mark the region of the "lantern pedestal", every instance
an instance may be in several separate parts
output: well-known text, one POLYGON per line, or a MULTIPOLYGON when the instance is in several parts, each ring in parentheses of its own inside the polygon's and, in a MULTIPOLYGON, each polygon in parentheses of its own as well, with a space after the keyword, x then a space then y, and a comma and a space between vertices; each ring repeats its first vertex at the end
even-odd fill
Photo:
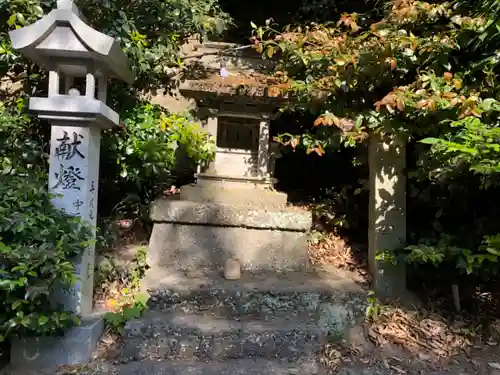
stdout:
POLYGON ((43 337, 23 338, 15 340, 11 343, 11 361, 10 366, 14 369, 22 369, 23 374, 30 370, 53 370, 62 365, 75 365, 88 363, 91 360, 93 352, 96 348, 104 330, 104 322, 101 315, 97 314, 84 319, 81 325, 74 327, 61 337, 43 337))

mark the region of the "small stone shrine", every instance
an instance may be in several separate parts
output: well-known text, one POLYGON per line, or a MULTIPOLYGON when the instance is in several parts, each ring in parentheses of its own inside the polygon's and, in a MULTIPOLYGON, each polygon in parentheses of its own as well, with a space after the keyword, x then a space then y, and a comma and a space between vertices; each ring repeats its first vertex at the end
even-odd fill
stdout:
MULTIPOLYGON (((54 195, 53 204, 67 213, 79 217, 93 228, 96 226, 100 144, 101 130, 119 125, 119 115, 105 104, 108 79, 117 78, 132 84, 134 77, 128 66, 128 61, 117 40, 93 29, 85 23, 77 7, 69 0, 59 0, 55 9, 34 24, 9 32, 13 48, 49 72, 48 98, 30 97, 29 110, 40 118, 50 121, 51 127, 49 185, 49 192, 54 195)), ((12 343, 11 365, 21 368, 41 368, 69 364, 81 364, 89 361, 103 330, 103 320, 93 315, 93 279, 95 248, 93 242, 75 263, 78 281, 72 289, 54 291, 53 300, 81 317, 83 324, 68 331, 63 337, 22 339, 12 343)))
POLYGON ((196 100, 198 116, 204 129, 215 139, 216 149, 215 161, 200 169, 195 185, 181 186, 179 200, 161 199, 152 205, 151 216, 155 223, 149 249, 152 282, 158 282, 172 271, 195 272, 221 270, 228 259, 238 259, 243 272, 272 271, 280 272, 306 270, 308 266, 307 235, 311 225, 311 214, 287 208, 287 195, 272 189, 273 161, 275 154, 272 150, 270 135, 270 122, 277 111, 285 102, 277 83, 273 86, 264 75, 247 70, 243 73, 225 56, 220 70, 208 69, 207 75, 201 79, 184 81, 179 89, 183 96, 196 100))

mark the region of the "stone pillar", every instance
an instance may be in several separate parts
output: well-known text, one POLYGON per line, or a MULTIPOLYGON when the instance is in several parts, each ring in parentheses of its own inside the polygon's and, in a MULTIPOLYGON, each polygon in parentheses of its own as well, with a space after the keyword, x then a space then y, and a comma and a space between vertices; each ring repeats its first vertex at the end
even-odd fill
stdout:
MULTIPOLYGON (((216 109, 210 108, 208 111, 208 116, 206 122, 206 129, 209 134, 213 137, 216 147, 217 147, 218 120, 218 112, 216 109)), ((215 164, 216 164, 214 159, 212 162, 210 162, 207 168, 203 168, 209 173, 214 174, 216 173, 215 164)), ((216 158, 217 156, 217 151, 215 157, 216 158)))
POLYGON ((259 131, 259 138, 258 161, 258 176, 262 178, 270 178, 269 171, 270 145, 269 147, 270 138, 269 140, 270 128, 270 116, 263 115, 260 122, 259 131))
POLYGON ((373 289, 383 296, 390 297, 400 296, 406 289, 406 274, 404 266, 396 266, 376 259, 377 252, 381 250, 391 250, 404 246, 406 239, 406 177, 405 173, 406 157, 406 141, 400 138, 372 135, 369 146, 369 163, 370 173, 369 186, 370 190, 369 213, 369 264, 373 279, 373 289))
MULTIPOLYGON (((93 228, 96 226, 97 199, 99 168, 100 140, 100 129, 94 127, 52 126, 51 132, 50 151, 49 192, 54 195, 53 204, 67 213, 81 218, 93 228)), ((83 317, 89 316, 92 311, 93 277, 95 252, 95 244, 93 240, 82 256, 74 261, 78 278, 77 283, 68 294, 59 295, 60 302, 64 304, 67 309, 83 317)), ((95 240, 95 230, 93 234, 95 240)))
POLYGON ((217 139, 218 119, 218 111, 214 109, 210 109, 209 111, 209 115, 207 119, 207 125, 206 123, 207 130, 210 134, 210 135, 214 137, 215 143, 217 139))

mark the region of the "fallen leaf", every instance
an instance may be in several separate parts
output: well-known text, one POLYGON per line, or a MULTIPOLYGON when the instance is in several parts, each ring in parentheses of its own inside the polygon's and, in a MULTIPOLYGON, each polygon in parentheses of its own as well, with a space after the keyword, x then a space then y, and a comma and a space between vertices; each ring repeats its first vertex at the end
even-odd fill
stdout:
POLYGON ((418 356, 420 360, 425 361, 429 361, 431 358, 432 357, 428 354, 423 353, 419 353, 418 356))
POLYGON ((398 366, 393 365, 389 367, 391 368, 391 369, 397 372, 402 374, 406 373, 406 371, 400 367, 398 366))

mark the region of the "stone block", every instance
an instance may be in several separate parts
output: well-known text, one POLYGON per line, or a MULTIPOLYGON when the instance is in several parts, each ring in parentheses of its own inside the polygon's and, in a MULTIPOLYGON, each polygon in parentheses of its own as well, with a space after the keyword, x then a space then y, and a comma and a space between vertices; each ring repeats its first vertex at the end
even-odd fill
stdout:
POLYGON ((307 233, 312 224, 311 213, 286 210, 268 210, 226 205, 166 200, 155 201, 151 208, 151 219, 155 222, 149 246, 149 264, 154 270, 163 269, 194 270, 202 268, 222 269, 227 259, 232 258, 240 261, 242 270, 255 271, 276 271, 305 270, 308 266, 308 254, 307 233))
POLYGON ((223 266, 228 258, 237 258, 241 263, 242 270, 253 271, 278 271, 305 270, 308 265, 308 256, 307 235, 303 232, 265 229, 251 229, 243 227, 230 227, 165 223, 155 223, 149 246, 149 264, 157 272, 161 269, 195 270, 204 268, 219 269, 223 266))
POLYGON ((263 209, 215 204, 161 199, 154 202, 151 207, 150 214, 151 220, 156 223, 164 223, 187 224, 206 226, 237 227, 252 229, 256 229, 277 230, 295 232, 308 232, 312 224, 312 217, 310 213, 305 211, 289 210, 279 210, 263 209))
POLYGON ((61 365, 75 365, 88 363, 91 360, 93 351, 95 350, 104 330, 104 320, 100 317, 94 317, 86 320, 79 326, 71 328, 63 337, 54 337, 24 338, 12 341, 11 346, 11 367, 14 371, 36 369, 54 369, 61 365))
POLYGON ((214 161, 214 167, 218 174, 238 177, 242 178, 247 177, 257 177, 257 152, 237 150, 233 152, 226 150, 222 150, 218 149, 214 161))
POLYGON ((193 202, 222 204, 231 205, 264 208, 276 208, 280 209, 285 208, 287 201, 287 195, 285 194, 269 190, 249 188, 230 188, 211 186, 188 185, 181 187, 180 199, 193 202))

